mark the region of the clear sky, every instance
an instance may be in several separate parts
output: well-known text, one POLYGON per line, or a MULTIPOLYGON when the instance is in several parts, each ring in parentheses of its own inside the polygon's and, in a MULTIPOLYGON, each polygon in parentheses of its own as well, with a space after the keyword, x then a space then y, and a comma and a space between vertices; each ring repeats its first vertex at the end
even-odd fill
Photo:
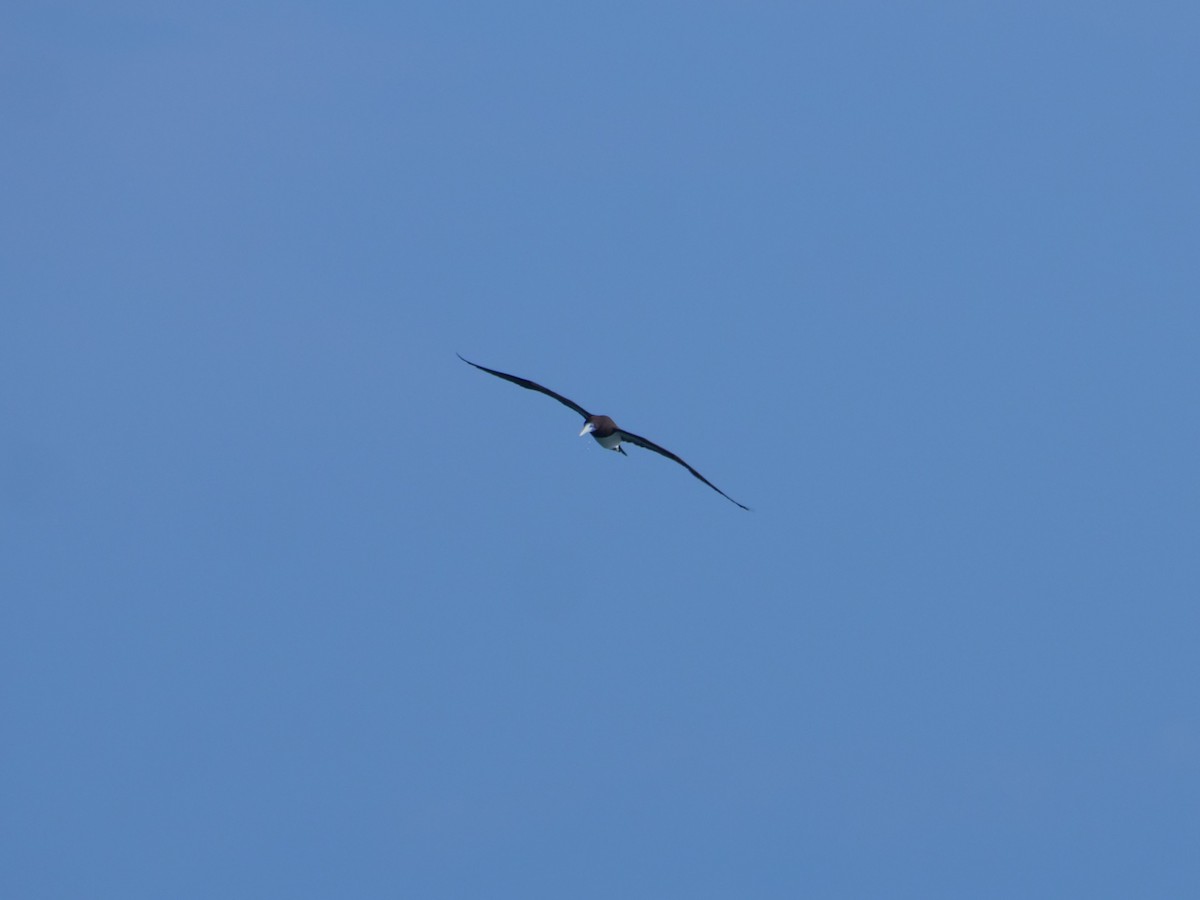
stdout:
POLYGON ((1200 122, 1196 3, 39 3, 0 6, 0 894, 6 898, 1065 898, 1200 897, 1200 122), (753 512, 739 510, 666 459, 631 446, 627 459, 597 447, 570 409, 465 366, 454 355, 534 379, 676 452, 753 512))

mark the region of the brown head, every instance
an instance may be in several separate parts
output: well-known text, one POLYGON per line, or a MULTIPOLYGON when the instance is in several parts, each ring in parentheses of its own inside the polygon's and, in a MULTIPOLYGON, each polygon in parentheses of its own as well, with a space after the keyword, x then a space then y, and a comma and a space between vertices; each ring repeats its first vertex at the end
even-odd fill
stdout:
POLYGON ((610 436, 618 430, 616 424, 610 417, 602 415, 593 415, 586 419, 584 427, 579 436, 591 433, 598 439, 610 436))

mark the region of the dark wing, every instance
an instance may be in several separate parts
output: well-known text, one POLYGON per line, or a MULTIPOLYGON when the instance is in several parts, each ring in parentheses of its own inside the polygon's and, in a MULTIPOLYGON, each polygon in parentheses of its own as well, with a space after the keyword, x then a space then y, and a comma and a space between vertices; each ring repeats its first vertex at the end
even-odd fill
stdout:
POLYGON ((476 368, 525 388, 539 392, 551 397, 580 414, 585 419, 590 418, 590 414, 580 406, 572 401, 530 380, 490 369, 476 364, 456 354, 463 361, 476 368))
POLYGON ((646 439, 626 431, 620 430, 622 440, 655 452, 685 467, 692 475, 736 505, 745 510, 751 509, 730 497, 706 479, 697 471, 678 456, 646 439))

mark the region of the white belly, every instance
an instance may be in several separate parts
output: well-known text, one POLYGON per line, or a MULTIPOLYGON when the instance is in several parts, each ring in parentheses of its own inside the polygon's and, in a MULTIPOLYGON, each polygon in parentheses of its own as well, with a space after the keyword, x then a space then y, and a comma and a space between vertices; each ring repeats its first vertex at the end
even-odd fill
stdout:
POLYGON ((593 434, 594 439, 604 448, 612 450, 616 450, 621 444, 620 432, 615 432, 607 437, 600 437, 593 434))

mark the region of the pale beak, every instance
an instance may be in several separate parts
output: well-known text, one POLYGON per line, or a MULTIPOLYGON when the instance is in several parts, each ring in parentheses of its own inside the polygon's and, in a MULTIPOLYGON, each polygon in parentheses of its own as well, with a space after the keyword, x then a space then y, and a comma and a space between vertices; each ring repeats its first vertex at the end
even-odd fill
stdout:
POLYGON ((581 431, 579 436, 583 436, 592 432, 595 430, 595 425, 592 423, 587 423, 581 431))

